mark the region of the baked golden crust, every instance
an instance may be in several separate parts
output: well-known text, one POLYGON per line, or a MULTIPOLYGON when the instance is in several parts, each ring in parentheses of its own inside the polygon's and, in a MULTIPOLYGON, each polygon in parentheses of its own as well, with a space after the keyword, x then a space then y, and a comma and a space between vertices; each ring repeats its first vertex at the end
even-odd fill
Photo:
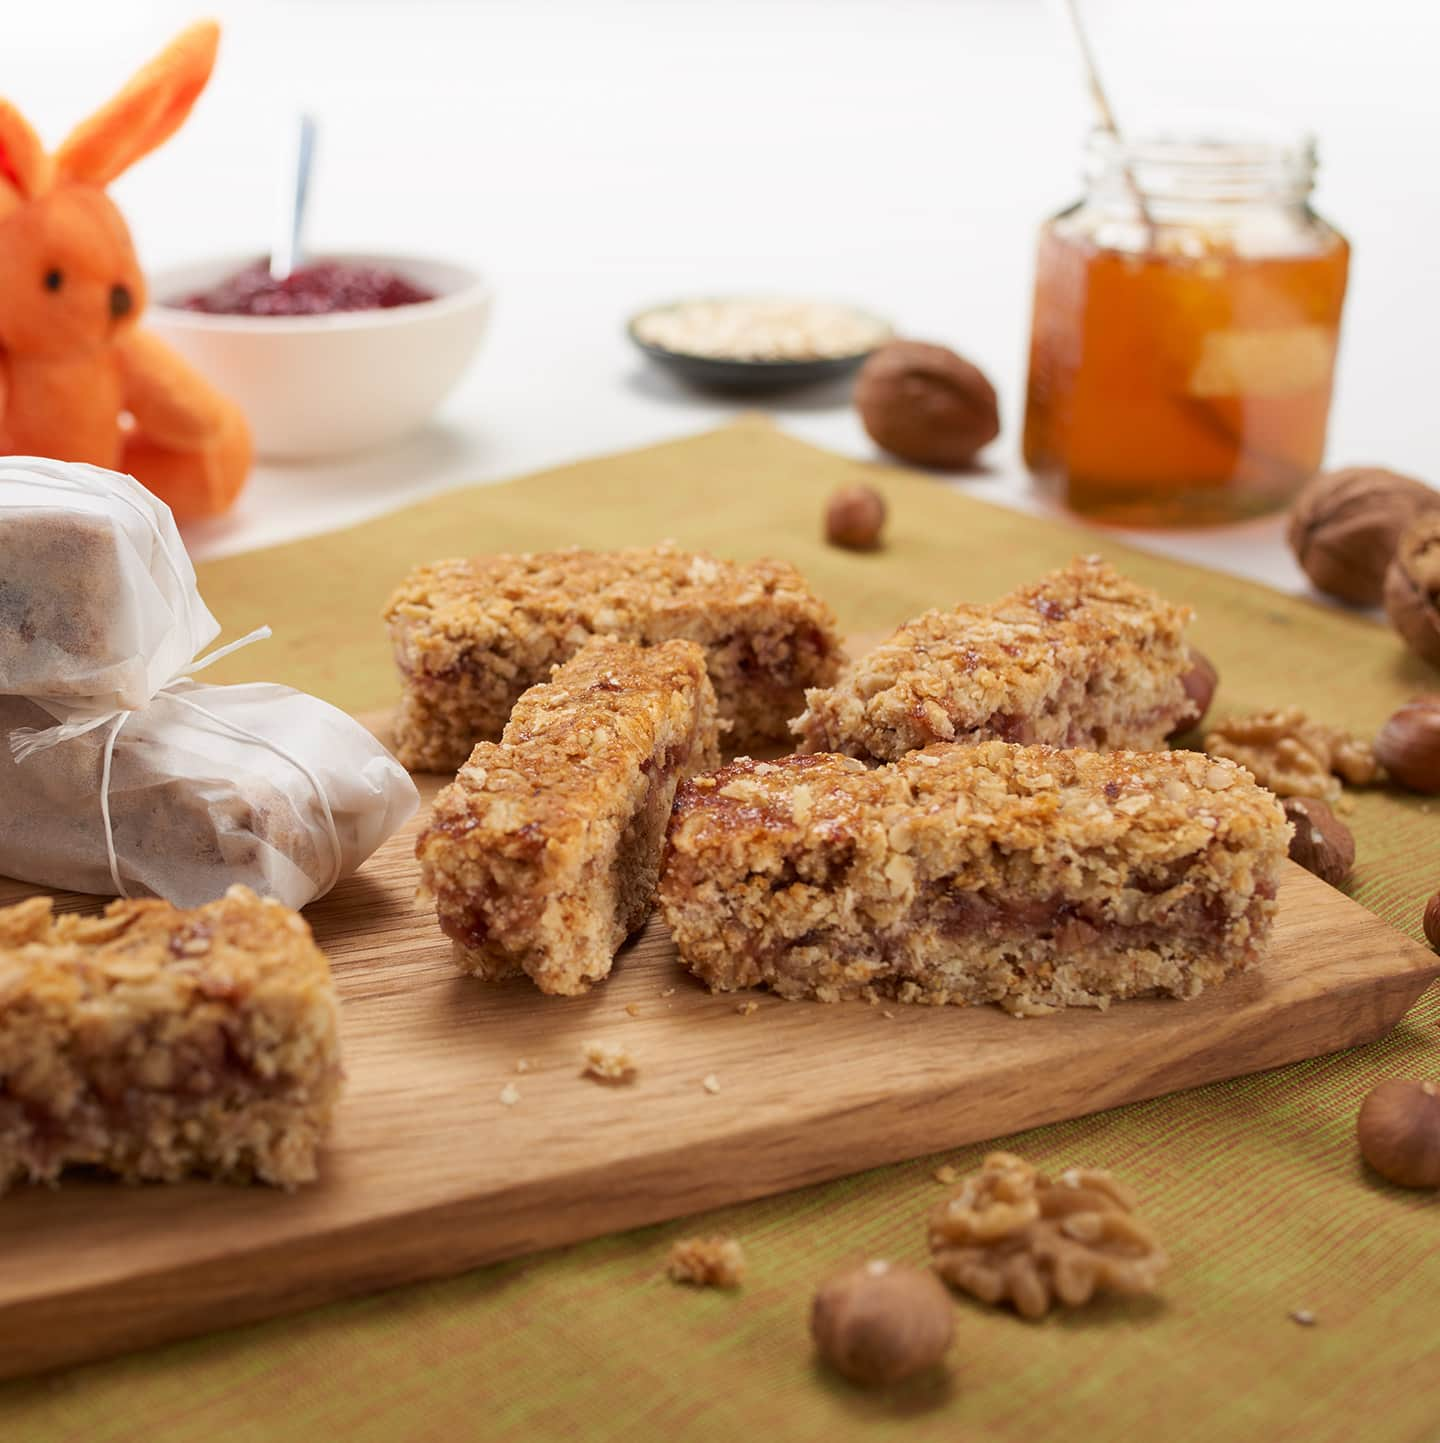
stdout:
POLYGON ((718 765, 716 708, 702 650, 690 641, 673 641, 649 648, 602 637, 588 642, 546 683, 532 688, 517 702, 500 743, 480 742, 451 785, 441 792, 417 845, 424 887, 434 894, 441 928, 454 940, 461 970, 495 978, 523 970, 545 991, 573 995, 609 973, 615 952, 651 909, 666 825, 676 785, 686 776, 718 765))
POLYGON ((1125 580, 1100 558, 1087 556, 987 606, 969 605, 929 612, 909 622, 874 651, 847 666, 834 686, 806 691, 807 711, 790 724, 802 751, 839 753, 887 762, 937 741, 1001 740, 1111 750, 1154 751, 1192 711, 1181 681, 1190 661, 1183 634, 1191 612, 1125 580))
POLYGON ((316 1150, 330 1119, 341 1084, 337 1002, 327 962, 301 916, 240 886, 216 901, 186 912, 161 901, 116 901, 101 916, 54 915, 50 897, 37 897, 0 911, 0 1189, 13 1180, 53 1181, 67 1165, 97 1165, 131 1179, 174 1180, 190 1172, 267 1181, 288 1187, 314 1179, 316 1150))
POLYGON ((721 717, 732 725, 730 741, 741 749, 787 738, 787 722, 804 708, 804 688, 833 681, 843 655, 833 615, 793 567, 768 559, 742 565, 662 545, 604 553, 580 550, 448 560, 415 569, 393 594, 385 613, 404 687, 396 731, 396 751, 403 763, 415 769, 452 770, 464 761, 476 740, 498 738, 517 699, 596 634, 649 645, 684 638, 703 646, 721 717))
POLYGON ((734 764, 684 786, 674 808, 660 900, 682 961, 718 991, 765 984, 785 996, 892 996, 919 1003, 995 1001, 1014 1012, 1029 1013, 1150 993, 1190 996, 1228 972, 1253 964, 1263 952, 1289 829, 1278 803, 1240 768, 1193 753, 1099 753, 987 742, 972 746, 938 744, 876 769, 833 753, 734 764))

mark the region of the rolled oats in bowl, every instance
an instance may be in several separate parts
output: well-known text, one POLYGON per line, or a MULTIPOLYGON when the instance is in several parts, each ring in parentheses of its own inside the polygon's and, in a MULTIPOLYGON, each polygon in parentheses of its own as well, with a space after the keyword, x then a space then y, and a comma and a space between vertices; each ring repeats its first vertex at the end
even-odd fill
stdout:
POLYGON ((841 303, 780 297, 696 298, 652 308, 633 316, 628 329, 633 340, 648 355, 691 383, 728 389, 770 389, 834 379, 856 368, 873 350, 894 334, 888 323, 863 310, 841 303))
POLYGON ((644 344, 684 355, 756 362, 790 362, 845 358, 865 354, 892 334, 889 325, 868 313, 837 303, 778 298, 735 298, 686 301, 644 312, 633 321, 633 333, 644 344))

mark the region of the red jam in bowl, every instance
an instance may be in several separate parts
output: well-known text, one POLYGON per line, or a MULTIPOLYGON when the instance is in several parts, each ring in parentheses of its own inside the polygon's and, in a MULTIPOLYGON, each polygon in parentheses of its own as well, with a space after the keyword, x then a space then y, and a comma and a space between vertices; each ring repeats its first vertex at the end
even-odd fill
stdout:
POLYGON ((271 278, 266 259, 255 262, 209 289, 188 296, 180 303, 185 309, 213 314, 257 316, 298 316, 387 309, 436 299, 433 293, 413 284, 397 273, 383 266, 339 261, 321 261, 296 269, 283 282, 271 278))

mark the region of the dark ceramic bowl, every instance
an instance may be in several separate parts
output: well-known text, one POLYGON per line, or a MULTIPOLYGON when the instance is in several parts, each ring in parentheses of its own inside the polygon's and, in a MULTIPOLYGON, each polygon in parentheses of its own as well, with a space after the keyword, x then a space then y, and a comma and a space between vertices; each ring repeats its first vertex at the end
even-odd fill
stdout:
MULTIPOLYGON (((649 307, 630 318, 626 331, 634 346, 681 381, 697 389, 732 394, 773 394, 834 381, 856 372, 874 350, 874 346, 853 354, 801 360, 756 360, 714 357, 673 350, 642 339, 635 328, 644 318, 670 306, 649 307)), ((877 345, 889 340, 893 334, 887 326, 877 345)))

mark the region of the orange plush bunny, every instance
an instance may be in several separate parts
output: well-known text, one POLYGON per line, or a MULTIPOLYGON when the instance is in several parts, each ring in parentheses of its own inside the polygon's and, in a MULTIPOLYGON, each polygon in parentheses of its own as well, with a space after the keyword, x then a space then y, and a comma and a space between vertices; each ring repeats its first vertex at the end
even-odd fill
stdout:
POLYGON ((11 104, 0 99, 0 453, 27 454, 91 463, 132 474, 184 519, 216 514, 231 505, 249 470, 252 446, 243 414, 160 341, 135 327, 147 296, 129 230, 103 187, 169 137, 185 119, 210 75, 218 43, 218 26, 204 22, 189 29, 135 76, 117 96, 72 132, 53 156, 46 154, 31 127, 11 104))

